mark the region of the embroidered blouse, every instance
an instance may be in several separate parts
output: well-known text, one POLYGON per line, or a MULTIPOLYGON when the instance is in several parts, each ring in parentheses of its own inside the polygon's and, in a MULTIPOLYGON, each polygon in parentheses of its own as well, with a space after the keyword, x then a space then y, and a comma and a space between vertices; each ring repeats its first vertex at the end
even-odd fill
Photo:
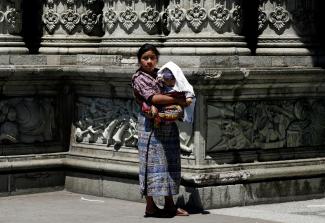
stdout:
POLYGON ((151 104, 151 100, 153 96, 153 95, 162 93, 156 81, 156 73, 155 71, 154 76, 152 76, 140 70, 138 70, 132 77, 132 87, 134 91, 135 96, 138 103, 142 101, 143 102, 144 101, 150 104, 151 104))

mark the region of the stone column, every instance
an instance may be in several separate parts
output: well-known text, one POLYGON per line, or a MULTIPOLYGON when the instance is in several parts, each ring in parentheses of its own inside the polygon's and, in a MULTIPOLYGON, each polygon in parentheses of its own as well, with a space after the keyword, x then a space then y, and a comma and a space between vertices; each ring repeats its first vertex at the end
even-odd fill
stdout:
POLYGON ((238 0, 171 0, 167 12, 168 27, 170 31, 165 43, 166 49, 170 54, 175 54, 202 55, 206 54, 211 55, 244 55, 250 53, 244 38, 241 34, 243 22, 242 3, 244 1, 238 0))
POLYGON ((41 44, 40 53, 60 53, 64 54, 73 53, 97 53, 98 47, 98 43, 102 40, 98 37, 102 35, 101 26, 101 14, 102 8, 100 0, 48 0, 44 1, 42 21, 44 29, 44 33, 41 44))
POLYGON ((24 43, 21 35, 22 25, 22 17, 21 0, 2 0, 0 3, 0 53, 27 53, 28 51, 24 43))
POLYGON ((316 31, 315 26, 316 22, 315 15, 316 17, 316 0, 260 0, 260 4, 258 14, 258 30, 259 34, 257 47, 256 51, 258 55, 308 55, 315 54, 315 50, 318 46, 316 39, 316 31))
POLYGON ((142 44, 150 42, 158 46, 161 39, 161 17, 162 1, 148 0, 139 1, 129 0, 104 0, 103 21, 103 28, 105 32, 101 45, 100 52, 104 54, 112 54, 116 53, 129 54, 134 54, 142 44))

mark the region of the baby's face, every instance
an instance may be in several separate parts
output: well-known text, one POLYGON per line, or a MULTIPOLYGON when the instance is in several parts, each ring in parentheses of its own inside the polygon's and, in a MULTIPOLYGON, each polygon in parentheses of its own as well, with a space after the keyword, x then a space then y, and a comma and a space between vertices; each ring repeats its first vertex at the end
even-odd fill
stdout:
POLYGON ((174 87, 176 82, 176 79, 168 80, 165 79, 164 82, 165 85, 169 87, 174 87))

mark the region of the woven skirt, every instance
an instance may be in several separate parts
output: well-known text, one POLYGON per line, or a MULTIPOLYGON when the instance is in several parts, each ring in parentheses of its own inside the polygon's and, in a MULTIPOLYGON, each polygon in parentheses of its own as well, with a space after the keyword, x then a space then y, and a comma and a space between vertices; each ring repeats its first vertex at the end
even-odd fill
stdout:
POLYGON ((138 120, 138 132, 139 168, 140 166, 139 175, 140 189, 142 195, 155 196, 166 196, 178 194, 181 176, 180 149, 179 132, 176 123, 169 123, 165 124, 163 123, 157 128, 153 128, 153 121, 145 117, 140 113, 138 120))

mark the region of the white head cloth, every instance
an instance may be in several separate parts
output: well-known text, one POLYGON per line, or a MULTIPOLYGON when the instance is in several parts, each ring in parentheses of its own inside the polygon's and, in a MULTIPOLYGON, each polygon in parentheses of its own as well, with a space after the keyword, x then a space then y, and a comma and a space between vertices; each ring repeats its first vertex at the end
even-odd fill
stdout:
POLYGON ((171 61, 170 61, 164 65, 159 69, 157 73, 158 77, 162 77, 162 71, 166 68, 168 68, 173 74, 176 80, 175 86, 172 88, 176 91, 181 92, 190 92, 193 96, 195 95, 194 92, 192 85, 189 83, 180 67, 173 62, 171 61))

